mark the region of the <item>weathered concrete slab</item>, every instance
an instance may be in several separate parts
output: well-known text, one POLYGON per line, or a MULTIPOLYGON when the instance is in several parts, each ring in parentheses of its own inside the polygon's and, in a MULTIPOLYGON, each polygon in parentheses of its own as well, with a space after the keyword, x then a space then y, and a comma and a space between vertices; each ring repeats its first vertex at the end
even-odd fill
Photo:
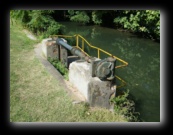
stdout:
POLYGON ((87 101, 88 99, 89 101, 88 96, 88 85, 90 78, 91 80, 91 75, 89 73, 90 64, 86 62, 72 62, 69 67, 69 81, 83 94, 87 101))
POLYGON ((51 41, 50 42, 51 38, 46 38, 48 39, 43 39, 41 45, 42 43, 42 50, 43 54, 47 60, 48 56, 49 57, 56 59, 59 59, 60 55, 59 57, 59 46, 57 46, 56 41, 51 41))
POLYGON ((46 42, 49 40, 51 40, 51 38, 45 38, 47 39, 43 39, 41 43, 41 48, 40 48, 42 51, 42 53, 47 60, 47 49, 46 42))
POLYGON ((111 90, 112 85, 111 83, 113 82, 109 81, 102 81, 97 77, 92 77, 91 74, 91 64, 87 62, 80 62, 74 61, 76 62, 72 62, 69 67, 69 81, 78 89, 81 94, 83 94, 86 99, 86 100, 90 105, 91 106, 96 107, 101 107, 109 109, 111 108, 111 105, 109 101, 111 96, 115 93, 116 90, 114 89, 111 90))
POLYGON ((88 101, 90 105, 90 106, 95 107, 95 106, 102 107, 109 109, 111 108, 110 101, 110 97, 113 93, 114 92, 110 89, 111 87, 111 82, 109 81, 104 81, 96 80, 93 78, 92 78, 89 83, 88 86, 88 96, 89 100, 88 101))

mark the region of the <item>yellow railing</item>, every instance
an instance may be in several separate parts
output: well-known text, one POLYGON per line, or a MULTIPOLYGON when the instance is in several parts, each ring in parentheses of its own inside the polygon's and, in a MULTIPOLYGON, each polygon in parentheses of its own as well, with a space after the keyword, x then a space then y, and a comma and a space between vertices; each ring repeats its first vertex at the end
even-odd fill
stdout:
MULTIPOLYGON (((114 58, 118 61, 122 63, 121 65, 116 65, 115 67, 116 69, 119 68, 127 66, 128 64, 127 62, 119 58, 118 57, 111 54, 105 51, 98 47, 96 47, 90 44, 85 38, 78 34, 76 35, 71 36, 63 35, 52 35, 49 37, 54 38, 54 37, 57 38, 55 37, 64 38, 76 38, 76 47, 78 48, 88 56, 90 55, 84 51, 84 47, 85 43, 90 47, 97 50, 97 57, 100 58, 100 52, 101 52, 108 55, 109 57, 113 57, 114 58), (82 41, 82 47, 79 46, 79 37, 82 41)), ((126 85, 126 82, 119 77, 115 75, 116 78, 121 81, 121 85, 119 86, 116 87, 118 88, 122 87, 126 85)))
POLYGON ((128 63, 121 59, 105 51, 98 47, 93 46, 89 43, 87 43, 89 42, 85 40, 87 39, 83 39, 85 38, 80 35, 75 35, 77 39, 77 42, 76 46, 79 47, 78 44, 78 42, 79 36, 82 40, 82 48, 80 49, 85 50, 83 48, 84 44, 84 40, 86 44, 92 48, 97 50, 98 55, 97 56, 99 59, 100 57, 100 52, 102 52, 108 55, 109 56, 114 58, 119 61, 123 63, 122 65, 116 66, 114 67, 117 68, 123 67, 128 65, 128 63))

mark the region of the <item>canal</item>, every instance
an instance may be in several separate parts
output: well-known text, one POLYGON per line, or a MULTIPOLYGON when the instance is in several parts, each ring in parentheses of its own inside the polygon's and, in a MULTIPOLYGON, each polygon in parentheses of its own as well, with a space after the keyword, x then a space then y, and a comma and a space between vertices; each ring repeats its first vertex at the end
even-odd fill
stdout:
POLYGON ((114 29, 97 26, 82 26, 77 23, 71 22, 59 22, 66 26, 64 34, 69 35, 81 34, 87 41, 93 45, 103 49, 112 54, 128 62, 128 66, 123 68, 118 69, 115 71, 117 76, 121 77, 128 84, 118 90, 129 89, 130 93, 133 97, 136 104, 136 111, 140 113, 140 118, 145 122, 160 122, 160 44, 149 39, 140 38, 130 33, 126 32, 122 32, 114 29))

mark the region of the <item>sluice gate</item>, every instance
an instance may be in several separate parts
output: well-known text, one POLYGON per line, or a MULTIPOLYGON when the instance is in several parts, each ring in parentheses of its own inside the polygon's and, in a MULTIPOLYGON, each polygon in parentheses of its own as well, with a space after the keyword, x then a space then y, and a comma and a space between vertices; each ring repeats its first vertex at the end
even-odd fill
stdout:
POLYGON ((100 107, 109 108, 111 107, 110 101, 110 97, 111 98, 116 96, 116 89, 121 87, 125 85, 126 84, 124 80, 114 74, 116 69, 124 67, 128 65, 128 63, 117 57, 97 47, 93 46, 86 41, 81 35, 68 36, 62 35, 53 35, 48 39, 44 41, 43 50, 45 51, 43 51, 47 58, 49 57, 58 59, 59 60, 68 68, 69 68, 69 81, 83 94, 86 99, 86 103, 87 102, 92 106, 96 106, 100 107), (97 57, 95 57, 91 56, 84 51, 85 44, 93 49, 97 50, 97 57), (69 45, 67 41, 68 38, 75 38, 76 40, 76 46, 69 45), (100 53, 103 53, 107 55, 107 57, 102 59, 100 59, 100 53), (116 78, 117 79, 121 81, 121 85, 117 86, 115 82, 116 78), (116 65, 117 61, 121 62, 121 65, 116 65), (81 40, 82 45, 79 45, 79 40, 81 40))

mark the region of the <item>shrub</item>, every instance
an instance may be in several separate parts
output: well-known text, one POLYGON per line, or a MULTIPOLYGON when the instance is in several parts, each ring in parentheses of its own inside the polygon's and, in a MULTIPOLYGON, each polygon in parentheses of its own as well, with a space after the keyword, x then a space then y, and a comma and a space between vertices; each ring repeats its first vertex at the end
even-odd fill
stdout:
POLYGON ((116 97, 112 99, 111 98, 111 102, 113 102, 115 106, 114 107, 115 113, 121 114, 126 116, 129 121, 139 121, 139 112, 135 112, 135 104, 133 100, 129 99, 129 90, 126 91, 128 92, 123 92, 123 94, 119 95, 116 97))

